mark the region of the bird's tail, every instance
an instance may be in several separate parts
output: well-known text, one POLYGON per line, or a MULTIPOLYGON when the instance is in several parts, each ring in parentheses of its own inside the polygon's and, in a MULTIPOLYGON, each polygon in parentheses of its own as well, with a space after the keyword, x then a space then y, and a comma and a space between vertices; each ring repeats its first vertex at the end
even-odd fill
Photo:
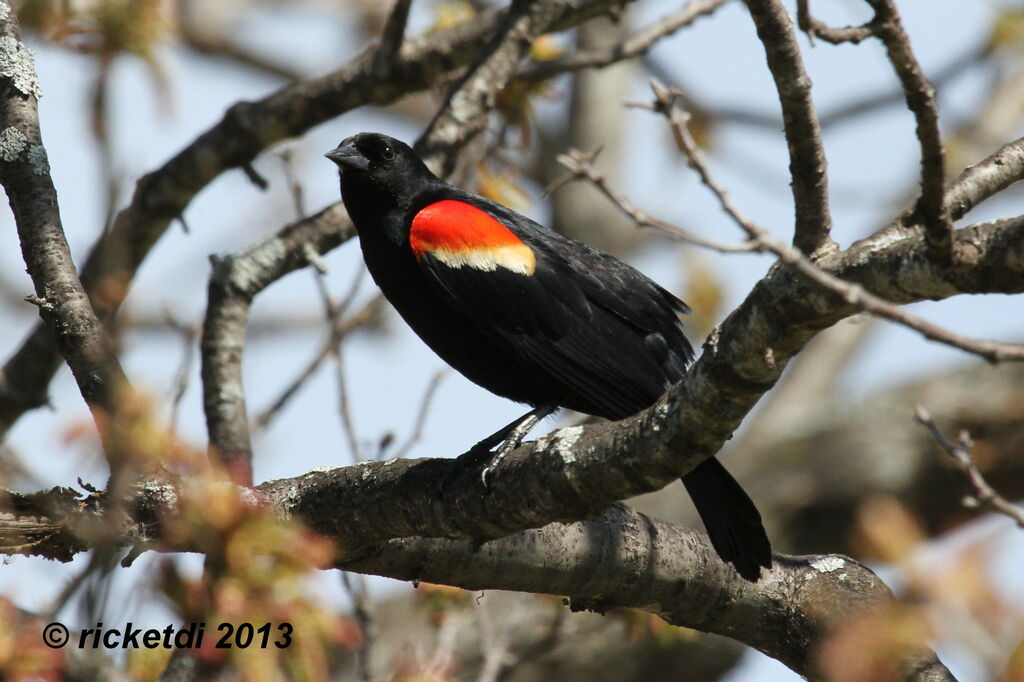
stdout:
POLYGON ((709 458, 681 478, 701 517, 714 549, 723 560, 732 564, 743 578, 755 582, 759 579, 762 567, 771 568, 771 547, 759 513, 751 499, 737 482, 717 459, 709 458))

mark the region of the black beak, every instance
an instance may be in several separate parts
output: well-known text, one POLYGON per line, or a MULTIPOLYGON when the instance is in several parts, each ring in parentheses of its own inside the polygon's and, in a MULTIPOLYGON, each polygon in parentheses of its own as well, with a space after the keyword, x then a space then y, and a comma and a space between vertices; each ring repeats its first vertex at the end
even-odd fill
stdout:
POLYGON ((350 169, 362 171, 367 171, 369 167, 369 161, 354 146, 342 144, 324 155, 335 163, 342 169, 350 169))

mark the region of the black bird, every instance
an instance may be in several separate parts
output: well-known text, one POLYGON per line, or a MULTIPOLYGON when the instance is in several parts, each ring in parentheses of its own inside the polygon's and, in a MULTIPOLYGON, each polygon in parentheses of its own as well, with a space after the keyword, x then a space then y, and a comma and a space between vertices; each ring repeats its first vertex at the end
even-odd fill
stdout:
MULTIPOLYGON (((654 404, 670 385, 681 379, 694 354, 678 316, 690 312, 686 304, 633 268, 607 254, 555 232, 495 202, 448 185, 433 174, 407 144, 381 134, 363 133, 347 138, 326 156, 341 168, 341 195, 357 230, 366 265, 383 293, 422 340, 455 369, 477 384, 501 396, 534 407, 532 411, 474 447, 477 454, 505 441, 501 454, 518 445, 529 429, 560 406, 613 420, 625 418, 654 404)), ((762 567, 771 567, 771 549, 756 506, 717 459, 709 458, 681 478, 701 516, 716 552, 745 578, 756 582, 762 567)))

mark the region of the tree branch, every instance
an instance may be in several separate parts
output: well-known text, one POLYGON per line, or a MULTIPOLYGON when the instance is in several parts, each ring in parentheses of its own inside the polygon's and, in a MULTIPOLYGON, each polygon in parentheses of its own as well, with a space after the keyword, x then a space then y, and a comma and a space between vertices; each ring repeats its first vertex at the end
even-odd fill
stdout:
MULTIPOLYGON (((113 344, 96 315, 78 277, 63 229, 56 194, 40 132, 37 103, 40 93, 31 54, 19 39, 15 12, 5 0, 0 0, 0 157, 0 180, 6 191, 17 226, 23 257, 37 293, 25 299, 38 307, 48 338, 53 340, 72 372, 84 399, 100 425, 107 423, 118 411, 118 393, 128 387, 128 381, 117 358, 113 344)), ((113 467, 120 455, 108 437, 108 429, 99 428, 113 467)))
MULTIPOLYGON (((442 582, 470 589, 503 589, 567 595, 571 609, 603 612, 623 605, 655 612, 674 624, 729 636, 769 654, 803 675, 818 679, 814 656, 817 648, 835 627, 869 614, 891 602, 890 590, 872 572, 852 560, 840 556, 796 557, 775 555, 773 568, 756 584, 744 580, 719 560, 704 536, 676 525, 651 519, 621 504, 609 507, 592 520, 525 531, 479 546, 472 541, 414 538, 395 540, 340 555, 337 567, 401 579, 442 582)), ((6 551, 22 551, 9 543, 28 527, 42 534, 73 528, 84 514, 102 514, 94 495, 83 502, 64 492, 39 493, 32 502, 50 510, 33 509, 24 496, 18 496, 21 520, 8 503, 0 513, 0 546, 6 551)), ((317 490, 303 485, 301 478, 260 485, 261 501, 287 516, 296 513, 315 530, 336 539, 340 547, 346 547, 347 535, 337 521, 337 511, 316 503, 317 490)), ((151 480, 137 487, 128 509, 156 511, 144 519, 125 518, 119 527, 127 541, 159 538, 158 519, 172 516, 178 498, 173 482, 151 480)), ((904 680, 952 680, 948 672, 927 649, 902 651, 904 680)), ((368 478, 366 465, 321 472, 320 477, 368 478)), ((406 464, 396 459, 390 466, 406 464)))
POLYGON ((952 219, 957 220, 964 216, 978 204, 1024 178, 1024 136, 1001 147, 998 151, 979 163, 964 169, 957 179, 952 182, 945 192, 947 207, 952 219))
POLYGON ((376 73, 382 74, 386 72, 389 63, 399 55, 403 41, 409 13, 411 6, 411 0, 394 0, 385 22, 381 37, 374 56, 373 68, 376 73))
POLYGON ((809 0, 797 0, 797 19, 800 29, 806 33, 810 39, 812 46, 815 38, 820 38, 833 44, 839 44, 849 42, 856 44, 874 35, 872 27, 868 25, 837 28, 830 27, 812 16, 809 7, 809 0))
POLYGON ((206 419, 211 449, 239 482, 251 483, 251 465, 252 449, 242 377, 242 360, 250 305, 257 294, 274 281, 309 264, 308 252, 311 247, 318 254, 325 253, 351 238, 355 233, 342 204, 336 203, 312 216, 286 226, 275 235, 235 255, 213 258, 214 267, 209 283, 208 304, 201 341, 201 371, 206 419))
POLYGON ((724 4, 727 0, 691 0, 679 10, 634 33, 623 40, 614 44, 600 47, 549 60, 527 62, 516 74, 516 79, 531 80, 544 80, 560 74, 590 68, 601 68, 643 55, 660 40, 691 24, 696 20, 712 13, 724 4))
MULTIPOLYGON (((414 538, 392 541, 368 557, 341 564, 346 568, 407 580, 452 582, 466 589, 500 589, 566 595, 571 609, 601 612, 624 605, 654 612, 673 624, 728 636, 762 651, 811 679, 821 679, 813 660, 818 647, 835 626, 863 617, 891 600, 887 586, 870 571, 854 561, 841 556, 797 557, 775 555, 772 569, 757 583, 745 582, 718 561, 702 536, 679 526, 645 516, 623 505, 613 505, 593 520, 566 525, 554 524, 475 547, 471 542, 414 538)), ((903 680, 953 680, 931 651, 904 652, 903 680)))
MULTIPOLYGON (((530 48, 534 39, 558 24, 566 9, 558 2, 532 2, 528 0, 513 0, 507 16, 477 60, 453 86, 444 104, 415 145, 416 151, 427 163, 440 168, 442 176, 450 175, 454 168, 457 153, 486 128, 489 114, 493 108, 498 94, 513 77, 520 62, 530 48)), ((625 4, 633 0, 606 1, 602 3, 591 2, 592 6, 602 4, 604 9, 625 4)))
POLYGON ((820 127, 811 95, 811 82, 804 68, 792 23, 786 10, 778 0, 746 0, 746 4, 755 23, 758 35, 764 46, 769 68, 773 76, 782 108, 785 133, 788 144, 796 220, 793 243, 799 249, 811 257, 835 245, 830 236, 831 222, 828 200, 827 162, 824 152, 820 127))
POLYGON ((594 156, 575 149, 570 149, 558 156, 558 162, 570 172, 566 178, 557 180, 548 189, 552 191, 565 181, 575 178, 585 179, 614 204, 619 210, 639 227, 653 228, 674 239, 722 253, 737 253, 762 252, 767 249, 764 245, 753 239, 738 243, 725 243, 707 239, 679 226, 652 216, 629 199, 612 188, 605 177, 597 172, 593 164, 594 156))
POLYGON ((885 46, 891 63, 901 82, 908 106, 915 117, 921 152, 921 178, 922 192, 917 204, 916 211, 924 225, 933 257, 941 264, 947 264, 952 260, 951 239, 953 227, 945 199, 945 156, 943 148, 934 88, 925 76, 911 48, 909 38, 903 28, 897 9, 891 0, 867 0, 876 12, 871 29, 885 46))
POLYGON ((964 474, 975 492, 973 497, 965 498, 965 505, 974 506, 981 506, 989 510, 1006 516, 1015 521, 1020 528, 1024 528, 1024 509, 1011 504, 991 487, 979 470, 971 454, 972 443, 967 430, 961 431, 956 443, 950 442, 942 433, 929 412, 925 407, 918 405, 915 414, 916 420, 929 431, 936 442, 947 452, 964 474))

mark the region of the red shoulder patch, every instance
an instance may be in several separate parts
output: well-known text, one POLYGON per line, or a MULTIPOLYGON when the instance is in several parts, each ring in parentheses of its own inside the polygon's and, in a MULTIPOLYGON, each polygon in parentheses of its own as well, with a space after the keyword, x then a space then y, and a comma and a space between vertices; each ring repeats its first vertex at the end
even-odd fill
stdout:
POLYGON ((535 266, 534 252, 510 230, 484 210, 458 200, 442 200, 426 206, 414 216, 409 234, 410 246, 417 260, 428 252, 440 261, 453 268, 468 266, 476 269, 494 271, 498 266, 522 274, 532 274, 535 266))

